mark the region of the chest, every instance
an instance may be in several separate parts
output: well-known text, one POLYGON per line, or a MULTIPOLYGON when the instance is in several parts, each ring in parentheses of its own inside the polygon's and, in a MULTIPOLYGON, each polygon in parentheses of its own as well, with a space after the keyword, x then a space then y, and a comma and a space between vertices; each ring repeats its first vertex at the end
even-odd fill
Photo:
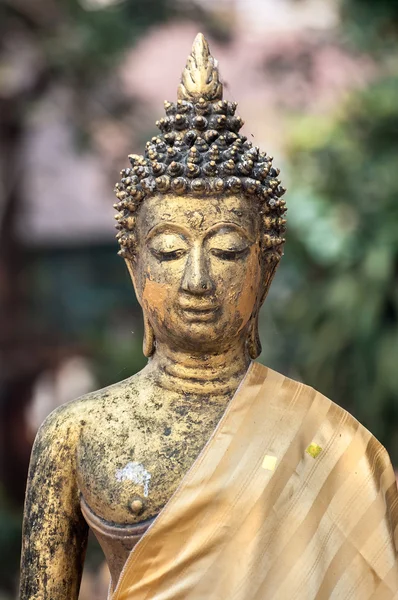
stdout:
POLYGON ((105 521, 122 525, 142 522, 158 514, 171 497, 211 436, 225 409, 221 404, 204 408, 182 404, 170 406, 168 410, 157 411, 135 410, 130 416, 126 410, 115 414, 104 414, 92 421, 88 421, 83 429, 77 453, 77 474, 80 491, 91 510, 105 521))

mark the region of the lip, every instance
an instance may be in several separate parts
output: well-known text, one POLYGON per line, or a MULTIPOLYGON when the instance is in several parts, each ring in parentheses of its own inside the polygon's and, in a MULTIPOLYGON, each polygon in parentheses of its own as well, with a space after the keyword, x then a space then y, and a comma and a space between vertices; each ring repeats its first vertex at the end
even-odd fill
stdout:
POLYGON ((186 306, 180 306, 182 312, 187 319, 192 322, 196 321, 200 321, 204 322, 213 320, 218 312, 219 308, 218 306, 186 306))

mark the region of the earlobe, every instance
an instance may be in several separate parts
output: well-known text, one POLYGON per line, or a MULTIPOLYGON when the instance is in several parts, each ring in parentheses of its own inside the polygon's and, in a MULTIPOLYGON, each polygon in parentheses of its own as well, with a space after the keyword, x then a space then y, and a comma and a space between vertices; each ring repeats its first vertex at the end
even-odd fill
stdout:
POLYGON ((250 320, 247 341, 247 349, 250 357, 253 361, 260 355, 262 350, 261 343, 259 335, 258 327, 259 323, 259 308, 257 308, 255 313, 252 316, 250 320))
MULTIPOLYGON (((143 354, 148 358, 154 354, 156 346, 155 336, 153 328, 148 318, 143 310, 144 326, 143 349, 143 354)), ((130 259, 125 259, 126 265, 130 275, 133 284, 137 299, 142 307, 141 299, 140 291, 137 285, 136 275, 133 263, 130 259)))
POLYGON ((147 317, 144 312, 144 328, 143 349, 143 353, 147 358, 151 357, 154 353, 156 348, 156 343, 154 331, 152 325, 147 317))
POLYGON ((253 313, 250 320, 249 325, 247 341, 247 349, 250 357, 253 361, 261 354, 262 348, 259 333, 259 311, 267 295, 278 265, 279 261, 274 261, 274 262, 267 271, 264 283, 263 293, 262 293, 259 304, 253 313))

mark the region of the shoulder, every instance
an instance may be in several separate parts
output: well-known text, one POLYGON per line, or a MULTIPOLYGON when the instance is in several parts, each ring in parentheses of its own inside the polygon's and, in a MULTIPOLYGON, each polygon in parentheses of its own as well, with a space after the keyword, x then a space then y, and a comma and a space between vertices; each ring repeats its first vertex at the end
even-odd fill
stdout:
POLYGON ((374 494, 376 490, 381 490, 394 513, 394 522, 398 524, 398 496, 395 474, 387 451, 371 432, 346 410, 310 386, 303 384, 262 366, 265 383, 269 377, 274 394, 270 405, 274 407, 267 415, 274 414, 278 416, 280 428, 288 441, 290 450, 301 460, 301 467, 297 466, 296 471, 310 469, 312 474, 311 479, 312 485, 319 473, 329 473, 332 477, 333 485, 346 481, 348 486, 355 482, 354 489, 361 489, 363 494, 374 494), (311 462, 316 458, 316 463, 311 462))
POLYGON ((271 380, 274 386, 278 388, 278 401, 282 407, 287 407, 303 419, 302 431, 307 431, 312 427, 314 432, 312 437, 322 439, 324 445, 348 443, 352 439, 352 448, 363 455, 370 463, 377 464, 381 467, 390 467, 391 463, 387 451, 369 430, 344 408, 314 388, 303 383, 290 378, 267 367, 259 365, 263 372, 265 378, 271 380))
POLYGON ((82 428, 89 422, 100 422, 102 417, 114 410, 116 406, 131 396, 139 395, 139 386, 136 374, 130 378, 84 395, 59 406, 48 415, 37 432, 35 446, 51 444, 57 446, 61 443, 65 445, 71 445, 77 442, 82 428))

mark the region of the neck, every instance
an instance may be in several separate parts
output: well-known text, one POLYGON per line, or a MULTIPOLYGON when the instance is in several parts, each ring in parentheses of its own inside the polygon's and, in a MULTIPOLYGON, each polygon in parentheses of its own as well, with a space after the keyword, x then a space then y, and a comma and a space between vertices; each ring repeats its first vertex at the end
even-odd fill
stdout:
POLYGON ((173 391, 203 396, 204 395, 216 397, 230 397, 236 390, 248 369, 250 361, 246 348, 245 340, 238 341, 234 346, 216 354, 174 350, 164 343, 157 342, 156 351, 148 366, 156 384, 163 388, 173 391))

